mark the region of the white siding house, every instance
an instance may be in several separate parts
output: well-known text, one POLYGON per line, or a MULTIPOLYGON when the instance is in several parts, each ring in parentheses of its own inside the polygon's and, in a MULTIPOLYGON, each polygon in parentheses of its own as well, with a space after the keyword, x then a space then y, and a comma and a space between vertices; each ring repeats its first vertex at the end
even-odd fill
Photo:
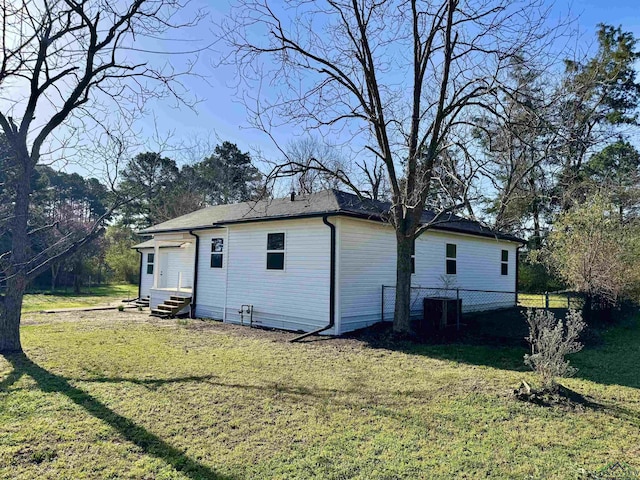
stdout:
MULTIPOLYGON (((338 335, 383 321, 383 285, 394 286, 396 273, 396 243, 394 230, 372 212, 385 206, 379 202, 366 203, 348 194, 330 190, 306 197, 208 208, 141 231, 153 238, 138 247, 143 254, 141 277, 141 295, 148 292, 152 309, 173 295, 188 296, 193 303, 182 311, 198 317, 304 332, 325 329, 322 333, 338 335), (147 273, 150 252, 153 256, 153 274, 147 273)), ((436 288, 447 287, 462 299, 463 311, 473 311, 476 296, 471 290, 491 290, 496 292, 495 307, 515 306, 517 248, 521 243, 517 238, 487 229, 476 223, 453 217, 449 223, 427 231, 415 241, 415 272, 412 276, 412 286, 436 288)))
MULTIPOLYGON (((240 307, 244 304, 253 306, 252 324, 290 330, 316 329, 328 324, 329 280, 329 231, 319 218, 232 225, 226 228, 197 232, 199 239, 198 287, 195 313, 197 317, 218 319, 234 323, 241 323, 240 307), (284 233, 284 268, 280 270, 267 270, 267 236, 271 233, 284 233), (212 242, 215 238, 216 245, 222 240, 221 252, 212 252, 212 242), (210 257, 221 254, 222 258, 216 262, 210 257), (303 306, 299 298, 305 298, 303 306)), ((248 317, 242 321, 249 322, 248 317)))
MULTIPOLYGON (((518 243, 461 233, 434 230, 425 232, 415 241, 415 272, 412 276, 412 287, 424 287, 440 294, 459 295, 462 300, 463 312, 481 309, 490 296, 490 308, 510 307, 515 305, 516 277, 516 254, 518 243), (456 245, 456 274, 446 274, 447 244, 456 245), (506 262, 502 261, 503 249, 508 252, 506 262), (503 263, 507 263, 506 274, 503 270, 503 263), (482 290, 477 293, 469 290, 482 290)), ((394 286, 396 275, 396 247, 395 234, 391 226, 379 222, 341 217, 338 222, 339 240, 339 298, 341 330, 345 332, 365 327, 380 321, 382 308, 382 286, 394 286)), ((389 303, 384 310, 389 316, 384 320, 391 320, 393 311, 393 290, 385 294, 385 301, 389 303)), ((411 310, 420 311, 422 305, 416 301, 411 310)))
POLYGON ((150 291, 153 284, 153 270, 155 266, 154 257, 154 248, 139 248, 138 250, 141 255, 139 289, 139 297, 144 298, 148 298, 150 295, 150 291))

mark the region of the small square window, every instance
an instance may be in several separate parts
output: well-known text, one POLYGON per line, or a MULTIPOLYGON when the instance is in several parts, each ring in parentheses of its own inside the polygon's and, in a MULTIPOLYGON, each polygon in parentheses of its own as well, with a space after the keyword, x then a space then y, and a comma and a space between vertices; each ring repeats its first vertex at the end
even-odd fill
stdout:
POLYGON ((447 259, 446 262, 446 273, 450 275, 454 275, 457 274, 457 269, 456 260, 447 259))
POLYGON ((502 262, 507 262, 508 260, 508 250, 502 250, 501 254, 501 258, 502 262))
POLYGON ((457 245, 455 244, 447 244, 446 247, 446 257, 449 258, 453 258, 453 259, 457 258, 457 245))
POLYGON ((502 263, 501 266, 501 275, 505 276, 508 275, 508 263, 502 263))
POLYGON ((267 253, 267 270, 284 270, 284 253, 267 253))
POLYGON ((211 257, 211 262, 210 264, 211 268, 222 268, 223 266, 223 255, 221 254, 212 254, 211 257))
POLYGON ((213 238, 212 241, 211 248, 211 252, 214 253, 221 253, 223 252, 224 244, 224 239, 222 238, 213 238))
POLYGON ((285 250, 285 233, 272 233, 268 234, 267 245, 267 250, 271 251, 272 250, 285 250))

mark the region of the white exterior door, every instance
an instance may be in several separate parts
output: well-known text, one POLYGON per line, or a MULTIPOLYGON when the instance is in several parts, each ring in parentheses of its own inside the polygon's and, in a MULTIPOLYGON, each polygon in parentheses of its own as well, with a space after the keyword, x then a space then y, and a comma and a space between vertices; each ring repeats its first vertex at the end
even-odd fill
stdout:
POLYGON ((165 253, 160 253, 159 256, 158 269, 159 267, 159 275, 158 288, 167 288, 168 270, 168 255, 165 251, 165 253))

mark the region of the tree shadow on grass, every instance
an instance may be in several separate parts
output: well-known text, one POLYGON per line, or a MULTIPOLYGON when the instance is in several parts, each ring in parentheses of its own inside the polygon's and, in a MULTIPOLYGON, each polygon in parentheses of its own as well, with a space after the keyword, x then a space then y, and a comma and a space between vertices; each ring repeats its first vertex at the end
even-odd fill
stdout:
POLYGON ((169 464, 188 477, 194 480, 230 480, 234 477, 221 475, 210 468, 188 457, 181 451, 127 418, 118 414, 110 409, 104 404, 80 388, 72 386, 66 378, 52 373, 36 364, 24 354, 17 354, 4 357, 12 364, 14 371, 0 384, 1 390, 7 390, 9 386, 23 375, 27 375, 34 379, 41 391, 48 393, 62 393, 77 405, 86 410, 89 414, 111 426, 125 439, 140 447, 147 454, 153 456, 169 464))
POLYGON ((215 375, 210 374, 208 375, 194 375, 181 377, 167 378, 144 378, 144 379, 129 377, 98 377, 76 378, 68 379, 74 382, 103 383, 129 383, 146 387, 151 390, 155 390, 165 385, 178 383, 199 382, 207 382, 215 378, 215 375))
POLYGON ((131 383, 148 387, 154 389, 167 384, 189 382, 202 382, 212 386, 233 389, 240 389, 249 391, 266 392, 270 392, 274 394, 281 394, 312 397, 318 399, 327 399, 339 394, 346 394, 355 393, 356 389, 343 390, 331 388, 313 388, 305 386, 295 385, 291 386, 283 383, 273 382, 261 384, 235 383, 219 381, 217 375, 191 376, 162 379, 141 379, 126 377, 106 377, 84 378, 74 378, 73 382, 104 383, 131 383))
MULTIPOLYGON (((429 338, 422 342, 397 338, 391 333, 391 323, 379 324, 354 334, 353 337, 363 341, 373 348, 384 349, 449 361, 472 365, 485 366, 498 369, 525 372, 530 370, 524 365, 524 355, 529 352, 525 339, 527 327, 519 326, 500 327, 504 319, 500 319, 484 324, 479 329, 477 325, 470 325, 469 329, 459 334, 429 338)), ((592 329, 583 340, 586 346, 583 351, 569 357, 572 364, 579 368, 576 377, 605 385, 617 385, 640 389, 640 374, 638 374, 638 358, 640 358, 640 321, 635 318, 611 327, 606 330, 592 329)), ((505 315, 505 319, 515 320, 519 317, 509 317, 505 315)))
POLYGON ((558 406, 570 409, 579 409, 588 410, 605 413, 619 419, 633 424, 640 427, 640 412, 614 404, 601 402, 590 396, 582 394, 560 384, 557 393, 553 401, 549 401, 542 396, 531 402, 543 406, 547 407, 554 406, 558 406), (561 402, 557 401, 561 398, 561 402))
MULTIPOLYGON (((18 370, 14 368, 9 374, 6 378, 0 381, 0 392, 5 392, 9 390, 9 388, 21 378, 24 372, 18 370)), ((10 359, 7 357, 8 361, 10 359)))
POLYGON ((454 332, 448 332, 444 334, 435 333, 422 339, 413 339, 398 337, 392 333, 392 325, 388 323, 380 323, 354 333, 349 336, 367 344, 370 348, 395 351, 413 355, 418 355, 436 359, 472 365, 485 366, 505 370, 526 371, 523 361, 523 355, 527 351, 520 338, 504 338, 479 335, 472 335, 463 330, 458 335, 454 332))

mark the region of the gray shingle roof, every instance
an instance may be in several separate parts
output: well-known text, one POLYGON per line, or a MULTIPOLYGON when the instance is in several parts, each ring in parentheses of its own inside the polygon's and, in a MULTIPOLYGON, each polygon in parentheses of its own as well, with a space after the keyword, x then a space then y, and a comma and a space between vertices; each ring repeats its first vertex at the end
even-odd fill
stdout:
MULTIPOLYGON (((390 203, 360 198, 356 195, 336 190, 326 190, 305 196, 297 196, 293 202, 289 198, 281 199, 271 199, 208 207, 150 227, 138 233, 146 235, 165 232, 195 230, 235 223, 241 223, 253 221, 295 218, 328 214, 339 214, 377 220, 382 220, 388 215, 390 203)), ((482 225, 478 222, 448 214, 441 217, 433 227, 437 230, 452 231, 519 242, 523 241, 513 235, 496 231, 482 225)), ((426 210, 423 215, 423 222, 427 223, 434 219, 436 213, 426 210)))
POLYGON ((133 249, 153 248, 154 248, 156 242, 152 239, 135 245, 130 248, 133 249))

